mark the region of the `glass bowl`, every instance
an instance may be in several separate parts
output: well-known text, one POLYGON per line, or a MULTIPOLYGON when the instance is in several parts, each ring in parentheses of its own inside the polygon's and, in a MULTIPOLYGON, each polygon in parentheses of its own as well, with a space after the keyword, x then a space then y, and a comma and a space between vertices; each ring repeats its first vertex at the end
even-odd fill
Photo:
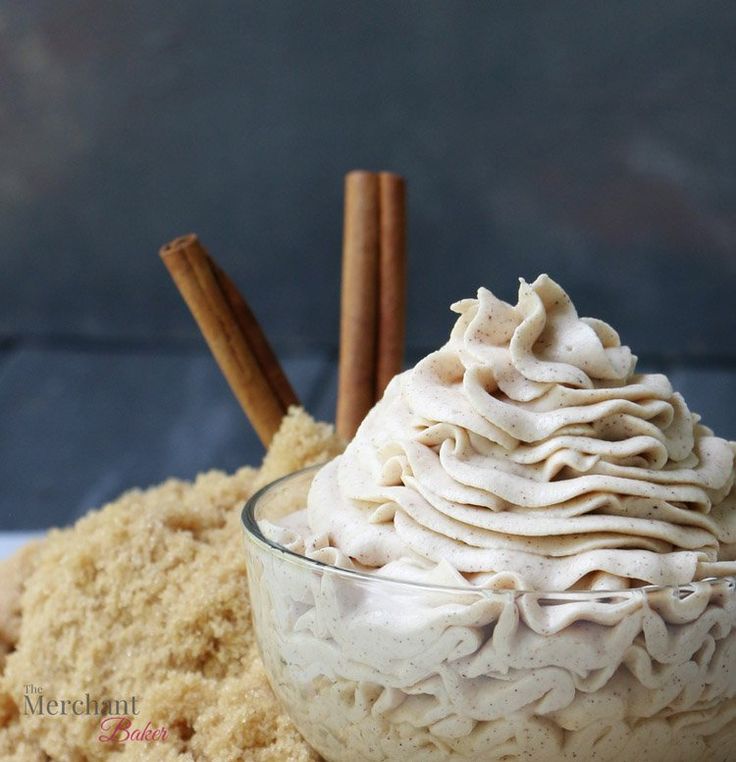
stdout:
POLYGON ((330 566, 308 558, 276 541, 271 527, 302 511, 316 467, 282 478, 253 495, 243 511, 249 586, 256 638, 272 688, 308 743, 330 762, 373 760, 444 760, 607 761, 728 762, 736 757, 736 586, 733 578, 714 579, 675 587, 645 587, 614 592, 544 592, 494 591, 470 587, 429 586, 330 566))

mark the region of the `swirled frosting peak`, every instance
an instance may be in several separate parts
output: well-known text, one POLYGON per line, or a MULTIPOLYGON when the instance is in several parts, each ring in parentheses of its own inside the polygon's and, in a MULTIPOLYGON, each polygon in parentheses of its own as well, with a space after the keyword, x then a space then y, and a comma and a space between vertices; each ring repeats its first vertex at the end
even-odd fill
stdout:
POLYGON ((689 408, 664 375, 635 373, 636 358, 608 324, 593 318, 579 317, 568 295, 545 274, 530 284, 521 280, 517 305, 507 304, 482 287, 475 299, 464 299, 451 307, 459 315, 447 344, 392 380, 384 396, 366 418, 344 454, 327 464, 315 477, 307 503, 311 535, 304 552, 336 565, 373 569, 384 575, 444 584, 470 583, 486 587, 534 590, 617 589, 648 584, 678 584, 736 572, 736 497, 734 486, 734 444, 714 435, 689 408))

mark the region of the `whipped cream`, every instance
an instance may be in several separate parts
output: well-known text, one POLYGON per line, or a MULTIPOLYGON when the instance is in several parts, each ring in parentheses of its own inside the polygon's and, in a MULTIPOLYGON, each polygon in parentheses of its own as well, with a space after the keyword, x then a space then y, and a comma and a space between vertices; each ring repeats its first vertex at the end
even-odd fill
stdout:
POLYGON ((368 572, 370 578, 310 572, 265 554, 249 572, 257 633, 273 686, 306 738, 329 760, 646 760, 736 761, 736 586, 736 492, 734 488, 734 444, 712 435, 663 375, 635 373, 636 359, 607 323, 578 316, 566 293, 544 274, 531 284, 521 281, 517 305, 508 305, 484 289, 451 307, 459 316, 446 345, 394 379, 342 455, 324 466, 311 481, 306 508, 261 527, 268 536, 296 552, 331 565, 368 572), (426 587, 400 586, 386 579, 425 583, 426 587), (649 585, 685 586, 658 590, 649 585))
POLYGON ((374 569, 385 575, 423 579, 436 564, 446 566, 447 582, 454 582, 451 569, 481 587, 528 590, 619 589, 646 584, 676 584, 736 573, 736 496, 734 492, 734 444, 716 436, 698 420, 664 375, 634 373, 636 359, 611 327, 599 320, 579 317, 568 295, 545 274, 531 284, 521 281, 517 306, 508 305, 482 287, 477 298, 460 301, 451 308, 460 314, 447 344, 393 380, 344 453, 316 475, 309 497, 308 520, 314 536, 308 554, 332 564, 374 569))

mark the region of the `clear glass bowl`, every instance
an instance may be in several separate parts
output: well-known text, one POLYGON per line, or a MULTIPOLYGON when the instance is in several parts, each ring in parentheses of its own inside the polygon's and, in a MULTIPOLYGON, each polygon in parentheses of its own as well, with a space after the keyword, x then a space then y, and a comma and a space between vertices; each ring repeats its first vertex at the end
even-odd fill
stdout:
POLYGON ((676 587, 650 587, 614 592, 544 592, 490 591, 476 588, 427 586, 329 566, 309 559, 266 537, 261 526, 277 523, 304 507, 315 468, 289 475, 258 492, 243 509, 251 603, 257 641, 273 689, 305 739, 329 762, 372 760, 522 760, 529 761, 725 762, 736 759, 736 588, 732 577, 676 587))

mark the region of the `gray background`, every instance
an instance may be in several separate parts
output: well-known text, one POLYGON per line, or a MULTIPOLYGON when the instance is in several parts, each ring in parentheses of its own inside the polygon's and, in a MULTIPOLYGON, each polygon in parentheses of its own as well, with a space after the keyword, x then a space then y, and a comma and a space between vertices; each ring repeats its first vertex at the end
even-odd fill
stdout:
POLYGON ((547 271, 568 289, 580 311, 609 320, 649 368, 664 369, 718 432, 736 439, 736 313, 732 300, 736 284, 736 91, 736 5, 726 1, 546 2, 309 2, 18 0, 0 5, 0 529, 63 523, 131 486, 259 460, 261 450, 196 334, 196 330, 155 253, 161 243, 193 229, 241 287, 278 349, 307 406, 318 416, 333 415, 343 176, 352 167, 397 170, 409 179, 410 227, 409 357, 442 343, 453 320, 446 305, 484 285, 513 300, 517 279, 547 271))

